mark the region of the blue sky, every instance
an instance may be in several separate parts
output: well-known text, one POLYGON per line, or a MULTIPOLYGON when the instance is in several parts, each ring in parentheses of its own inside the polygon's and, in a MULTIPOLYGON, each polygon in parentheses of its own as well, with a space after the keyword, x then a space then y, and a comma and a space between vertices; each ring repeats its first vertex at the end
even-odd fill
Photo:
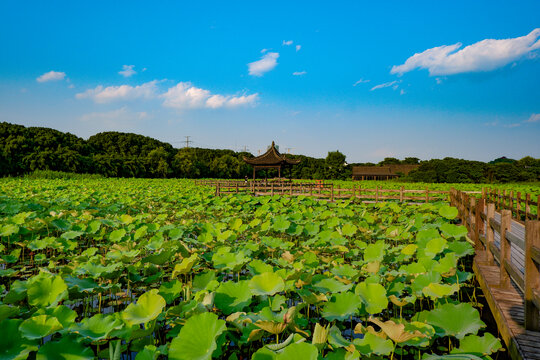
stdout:
POLYGON ((190 136, 194 146, 240 150, 246 147, 255 155, 274 140, 283 150, 322 158, 335 149, 345 153, 349 162, 381 161, 385 156, 431 158, 455 157, 487 161, 502 156, 517 158, 530 155, 540 158, 540 1, 368 2, 275 1, 271 3, 210 1, 202 2, 73 1, 31 2, 1 1, 0 14, 0 120, 30 126, 47 126, 86 138, 101 131, 123 131, 147 135, 181 147, 186 136, 190 136))

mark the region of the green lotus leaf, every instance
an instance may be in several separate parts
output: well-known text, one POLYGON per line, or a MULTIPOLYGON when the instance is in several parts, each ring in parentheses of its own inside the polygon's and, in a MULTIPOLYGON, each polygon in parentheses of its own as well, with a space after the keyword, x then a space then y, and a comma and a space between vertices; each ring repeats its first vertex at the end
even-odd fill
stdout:
POLYGON ((284 290, 285 284, 283 280, 280 276, 273 272, 267 272, 262 274, 252 277, 249 282, 249 286, 253 295, 273 295, 284 290))
POLYGON ((194 265, 198 262, 198 256, 197 254, 193 254, 188 258, 184 258, 180 264, 176 264, 173 271, 172 276, 174 279, 177 275, 189 273, 194 265))
POLYGON ((334 267, 330 270, 332 274, 342 277, 346 277, 350 279, 354 278, 359 274, 358 270, 352 266, 348 264, 345 264, 345 265, 334 267))
POLYGON ((216 269, 226 269, 231 270, 235 272, 239 271, 249 260, 249 259, 243 251, 236 252, 231 252, 217 253, 213 255, 212 260, 213 264, 216 269))
POLYGON ((454 284, 450 285, 435 283, 430 283, 429 285, 423 288, 422 292, 424 296, 429 297, 433 300, 441 298, 452 295, 459 290, 459 284, 454 284))
POLYGON ((474 254, 474 250, 472 246, 469 242, 465 241, 452 241, 448 243, 448 249, 452 251, 457 255, 455 256, 462 257, 468 255, 474 254))
POLYGON ((124 324, 118 318, 113 315, 96 314, 90 318, 84 318, 80 323, 73 326, 73 330, 78 333, 82 336, 90 339, 93 341, 95 341, 107 338, 112 331, 122 328, 124 324))
POLYGON ((135 231, 133 239, 136 240, 137 240, 146 235, 148 231, 148 226, 144 225, 143 225, 135 231))
POLYGON ((414 255, 418 247, 416 244, 410 244, 406 246, 401 250, 401 253, 405 255, 410 256, 414 255))
POLYGON ((124 229, 119 229, 112 231, 109 235, 109 241, 114 242, 119 242, 126 234, 126 230, 124 229))
POLYGON ((216 340, 226 329, 226 321, 218 319, 218 316, 212 313, 204 313, 195 315, 188 319, 180 331, 179 335, 172 341, 169 351, 169 358, 172 360, 202 360, 211 359, 213 353, 218 347, 216 340))
POLYGON ((348 291, 352 288, 353 284, 345 284, 335 279, 331 278, 325 278, 320 281, 312 285, 317 290, 324 293, 335 293, 348 291))
POLYGON ((440 307, 429 312, 426 317, 427 323, 435 327, 436 327, 437 333, 442 333, 443 336, 454 336, 459 339, 463 339, 467 334, 476 334, 480 328, 487 326, 481 320, 478 311, 470 303, 461 303, 457 305, 453 304, 445 304, 440 307))
POLYGON ((450 206, 446 205, 439 208, 439 215, 449 220, 451 220, 455 219, 458 215, 458 210, 457 208, 450 206))
MULTIPOLYGON (((440 237, 439 231, 437 229, 432 228, 419 231, 418 232, 416 236, 416 241, 417 245, 421 248, 423 248, 428 241, 434 238, 436 238, 440 237)), ((442 225, 446 225, 448 224, 444 224, 442 225)))
POLYGON ((386 290, 382 285, 377 283, 360 282, 355 289, 355 294, 359 295, 365 307, 365 310, 370 314, 375 314, 380 312, 387 308, 388 302, 386 290))
POLYGON ((359 352, 364 355, 373 355, 371 354, 380 355, 389 355, 394 349, 394 344, 390 339, 386 340, 380 337, 375 335, 367 332, 362 339, 354 339, 353 342, 359 352))
POLYGON ((77 231, 67 231, 61 235, 61 238, 68 240, 71 240, 76 238, 84 234, 83 232, 77 231))
POLYGON ((275 231, 280 232, 284 232, 290 227, 291 223, 285 217, 281 216, 276 216, 278 217, 275 217, 273 222, 272 225, 272 229, 275 231))
POLYGON ((386 243, 382 240, 380 240, 373 244, 369 244, 366 248, 364 252, 364 261, 367 262, 379 261, 379 262, 383 260, 387 246, 386 243))
POLYGON ((19 329, 19 327, 23 320, 18 319, 7 319, 2 322, 0 328, 0 360, 20 360, 27 359, 30 352, 37 350, 37 342, 23 338, 19 329))
POLYGON ((456 239, 458 239, 467 235, 468 231, 466 227, 452 224, 449 224, 445 223, 440 226, 442 233, 448 237, 452 237, 456 239))
POLYGON ((180 296, 183 288, 183 283, 175 279, 169 282, 163 282, 160 286, 159 291, 159 295, 160 295, 164 298, 167 303, 167 304, 171 304, 174 300, 180 296))
POLYGON ((131 303, 122 313, 122 319, 131 325, 147 323, 159 316, 166 304, 166 302, 164 298, 158 294, 158 289, 153 289, 143 294, 138 298, 137 303, 131 303))
POLYGON ((273 268, 271 265, 264 263, 262 260, 256 259, 248 263, 247 267, 252 273, 254 275, 258 275, 267 272, 273 272, 273 268))
POLYGON ((67 286, 62 278, 45 272, 39 272, 41 273, 29 279, 27 283, 27 291, 28 303, 33 306, 55 306, 62 300, 66 299, 68 297, 67 286))
POLYGON ((343 348, 338 348, 337 350, 328 352, 324 358, 326 360, 359 360, 360 358, 360 353, 356 350, 352 352, 347 351, 343 348))
POLYGON ((346 339, 342 336, 341 331, 336 325, 332 325, 329 330, 328 333, 328 343, 333 346, 331 347, 337 348, 346 347, 350 345, 351 343, 346 339))
POLYGON ((305 342, 295 343, 291 344, 284 348, 283 352, 278 355, 278 360, 296 360, 300 359, 313 360, 317 360, 318 356, 318 350, 316 346, 305 342))
POLYGON ((7 224, 0 227, 0 236, 10 236, 19 232, 19 228, 17 225, 13 224, 7 224))
POLYGON ((470 354, 447 354, 443 355, 429 354, 425 354, 422 356, 422 360, 486 360, 485 358, 470 354))
POLYGON ((490 333, 485 333, 482 337, 475 335, 469 335, 460 340, 460 344, 459 348, 456 348, 451 351, 452 354, 456 354, 467 353, 483 356, 489 355, 498 351, 502 348, 501 342, 490 333))
POLYGON ((438 283, 441 281, 441 277, 439 273, 437 272, 432 271, 430 272, 426 272, 428 273, 418 275, 413 281, 411 285, 411 287, 415 294, 419 296, 422 294, 423 289, 432 283, 438 283))
POLYGON ((346 319, 354 315, 358 312, 362 302, 361 298, 357 295, 351 292, 346 292, 344 293, 339 293, 333 296, 332 300, 324 305, 322 312, 322 316, 329 321, 337 320, 341 321, 346 319))
POLYGON ((228 315, 235 312, 241 311, 250 304, 252 296, 249 280, 242 280, 238 282, 228 281, 223 283, 216 289, 214 301, 216 307, 221 310, 224 314, 228 315))
POLYGON ((4 304, 0 305, 0 322, 4 321, 3 320, 19 313, 19 308, 15 306, 5 305, 7 304, 4 304))
POLYGON ((213 271, 206 271, 195 276, 192 283, 192 287, 193 291, 198 291, 205 290, 212 291, 216 289, 219 284, 216 280, 216 273, 213 271))
POLYGON ((71 228, 71 224, 67 220, 61 219, 56 219, 51 222, 57 229, 58 229, 62 231, 66 231, 70 229, 71 228))
POLYGON ((428 241, 424 249, 424 254, 429 257, 432 258, 441 252, 446 248, 447 242, 446 240, 441 237, 437 237, 439 238, 435 238, 428 241))
POLYGON ((74 288, 79 292, 92 292, 97 288, 99 288, 99 285, 91 279, 88 278, 82 279, 75 277, 74 277, 69 276, 65 278, 65 281, 68 285, 70 289, 74 288))
POLYGON ((100 229, 102 224, 101 223, 99 220, 94 220, 90 222, 87 227, 86 230, 87 233, 95 234, 100 229))
POLYGON ((156 346, 152 345, 146 345, 143 350, 139 351, 136 356, 134 360, 157 360, 161 352, 156 346))
POLYGON ((55 332, 63 327, 59 321, 54 317, 46 315, 39 315, 30 318, 23 321, 19 327, 19 329, 22 335, 23 336, 30 340, 39 339, 55 332))
POLYGON ((55 317, 61 324, 63 328, 69 328, 74 322, 77 316, 77 314, 75 311, 64 305, 60 305, 53 308, 52 307, 48 308, 42 308, 36 311, 35 315, 47 315, 55 317))
POLYGON ((77 339, 73 336, 63 337, 58 341, 48 341, 41 347, 37 353, 36 360, 89 360, 94 359, 94 353, 91 348, 79 343, 77 339))
POLYGON ((346 236, 353 236, 357 231, 357 227, 354 225, 350 223, 347 223, 343 225, 341 230, 343 235, 346 236))

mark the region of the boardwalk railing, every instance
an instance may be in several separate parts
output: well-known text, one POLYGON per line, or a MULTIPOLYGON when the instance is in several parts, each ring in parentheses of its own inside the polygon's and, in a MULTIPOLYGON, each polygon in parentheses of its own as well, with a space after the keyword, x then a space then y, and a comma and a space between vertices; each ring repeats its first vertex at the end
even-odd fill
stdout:
POLYGON ((490 189, 484 189, 482 192, 482 196, 487 202, 494 203, 497 211, 506 210, 510 210, 513 219, 523 223, 527 220, 540 220, 540 212, 537 210, 540 203, 540 195, 535 196, 528 193, 524 194, 520 192, 512 190, 490 189))
POLYGON ((362 188, 362 186, 341 187, 330 183, 325 183, 321 181, 311 182, 272 181, 258 180, 254 181, 250 180, 246 181, 241 180, 211 181, 206 180, 197 182, 198 184, 215 187, 217 196, 235 193, 247 193, 255 195, 271 195, 308 196, 331 201, 351 199, 356 199, 367 202, 376 202, 389 200, 403 202, 417 202, 448 201, 448 191, 431 190, 428 188, 420 190, 404 189, 404 186, 397 189, 386 189, 377 186, 374 188, 362 188))
POLYGON ((513 218, 511 209, 496 210, 498 204, 493 202, 493 198, 475 198, 453 188, 450 192, 450 204, 457 207, 461 221, 468 229, 471 237, 475 244, 476 253, 473 268, 497 323, 500 332, 510 351, 512 358, 540 358, 540 270, 540 220, 525 220, 525 225, 513 218))

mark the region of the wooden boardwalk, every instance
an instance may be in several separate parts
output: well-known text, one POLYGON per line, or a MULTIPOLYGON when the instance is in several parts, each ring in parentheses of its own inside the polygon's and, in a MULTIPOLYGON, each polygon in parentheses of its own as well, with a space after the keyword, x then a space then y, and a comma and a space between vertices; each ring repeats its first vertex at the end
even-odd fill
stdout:
POLYGON ((475 241, 476 252, 473 265, 474 272, 496 322, 501 337, 505 343, 512 359, 531 359, 540 360, 540 273, 539 269, 540 257, 540 222, 529 220, 524 226, 522 222, 512 219, 511 210, 494 211, 495 204, 485 204, 483 200, 470 199, 466 194, 453 190, 450 195, 452 205, 458 208, 461 220, 468 228, 470 237, 475 241))

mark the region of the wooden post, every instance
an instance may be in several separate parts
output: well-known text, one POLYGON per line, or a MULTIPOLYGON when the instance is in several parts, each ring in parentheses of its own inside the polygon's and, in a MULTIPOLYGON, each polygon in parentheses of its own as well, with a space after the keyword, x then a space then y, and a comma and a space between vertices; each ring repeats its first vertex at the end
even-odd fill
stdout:
POLYGON ((310 184, 310 196, 313 196, 313 184, 310 184))
POLYGON ((218 181, 216 184, 216 196, 220 196, 220 184, 218 181))
POLYGON ((291 180, 290 185, 290 189, 289 191, 291 198, 293 194, 293 184, 291 180))
POLYGON ((491 251, 491 245, 494 241, 494 231, 490 224, 490 220, 494 218, 495 210, 495 203, 488 203, 486 213, 486 249, 487 261, 489 265, 494 265, 494 259, 493 255, 491 251))
POLYGON ((271 185, 271 196, 275 195, 274 194, 274 182, 272 182, 271 185))
POLYGON ((425 200, 426 203, 429 202, 429 189, 430 188, 426 187, 426 191, 425 200))
POLYGON ((375 200, 376 204, 378 202, 379 194, 379 188, 377 184, 376 187, 375 200))
POLYGON ((484 224, 481 216, 484 210, 484 199, 482 198, 477 200, 475 212, 475 216, 476 234, 480 248, 481 249, 483 250, 483 244, 480 238, 480 234, 484 235, 484 224))
POLYGON ((520 215, 521 209, 521 192, 517 192, 516 209, 516 216, 518 220, 521 220, 521 213, 520 215))
POLYGON ((480 241, 479 234, 479 227, 477 221, 478 217, 477 210, 478 209, 477 205, 476 198, 472 197, 469 199, 470 217, 470 227, 473 231, 472 234, 475 245, 475 250, 478 251, 482 250, 482 245, 480 241))
POLYGON ((236 193, 238 193, 239 192, 238 183, 237 181, 235 185, 236 185, 236 193))
POLYGON ((525 305, 525 330, 540 331, 540 321, 539 310, 536 306, 534 300, 534 291, 540 291, 540 272, 537 264, 533 258, 533 247, 540 248, 540 221, 526 221, 525 228, 525 291, 524 295, 525 305))
POLYGON ((529 219, 530 209, 530 204, 529 206, 530 200, 530 194, 528 193, 526 194, 525 205, 525 220, 527 220, 529 219))
POLYGON ((510 286, 510 277, 505 267, 505 262, 506 260, 509 264, 511 260, 511 253, 510 242, 506 238, 506 232, 510 231, 512 218, 511 215, 511 211, 507 210, 501 210, 501 218, 500 241, 500 287, 506 288, 510 286))
POLYGON ((400 188, 400 200, 398 201, 403 202, 404 188, 402 185, 400 188))
POLYGON ((331 184, 331 192, 330 201, 333 202, 334 200, 334 186, 335 185, 331 184))
POLYGON ((503 189, 502 204, 502 208, 500 209, 507 209, 506 198, 506 189, 503 189))
POLYGON ((536 206, 537 212, 537 221, 540 220, 540 195, 538 195, 537 200, 537 208, 536 206))
MULTIPOLYGON (((510 210, 513 215, 514 195, 514 191, 512 190, 510 191, 509 206, 510 210)), ((512 214, 512 218, 513 216, 512 214)))
POLYGON ((355 186, 353 182, 352 189, 352 196, 351 196, 354 201, 355 198, 355 186))
POLYGON ((499 210, 501 209, 500 202, 501 199, 500 194, 500 189, 497 189, 497 200, 496 205, 497 203, 497 209, 499 210))

